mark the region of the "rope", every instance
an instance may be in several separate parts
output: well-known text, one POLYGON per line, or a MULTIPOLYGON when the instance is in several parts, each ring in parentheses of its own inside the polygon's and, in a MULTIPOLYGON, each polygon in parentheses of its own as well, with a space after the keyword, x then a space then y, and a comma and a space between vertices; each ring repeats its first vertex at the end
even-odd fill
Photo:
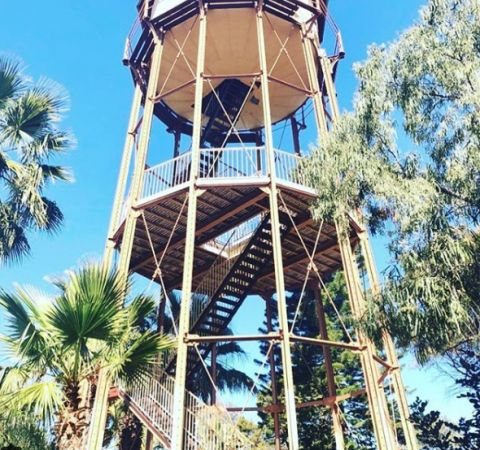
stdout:
POLYGON ((182 216, 183 211, 186 205, 188 199, 188 195, 186 195, 183 203, 181 208, 171 232, 166 244, 166 245, 162 254, 159 261, 159 266, 162 263, 167 250, 171 242, 174 232, 176 229, 178 225, 179 221, 182 216))
MULTIPOLYGON (((203 357, 198 349, 198 343, 195 343, 193 347, 197 353, 200 361, 207 374, 207 376, 211 384, 217 395, 217 400, 221 399, 221 394, 216 385, 205 362, 203 357)), ((236 422, 234 422, 230 414, 226 414, 230 421, 233 426, 236 426, 236 422)), ((221 400, 216 402, 222 406, 225 406, 221 400)))
POLYGON ((310 265, 309 263, 308 267, 304 281, 302 288, 302 289, 294 316, 290 330, 290 333, 293 333, 293 330, 299 313, 300 307, 302 303, 303 298, 308 280, 311 270, 310 265))
MULTIPOLYGON (((327 295, 327 297, 332 305, 345 332, 350 341, 350 342, 354 342, 333 300, 324 283, 317 266, 312 256, 308 250, 304 241, 295 222, 292 217, 280 191, 279 196, 282 203, 284 207, 304 249, 306 254, 309 259, 312 266, 321 284, 323 289, 327 295)), ((323 219, 320 226, 323 227, 323 219)), ((316 252, 316 246, 313 251, 316 252)), ((318 234, 317 236, 317 243, 318 241, 318 234)), ((321 231, 320 227, 319 234, 321 231)))

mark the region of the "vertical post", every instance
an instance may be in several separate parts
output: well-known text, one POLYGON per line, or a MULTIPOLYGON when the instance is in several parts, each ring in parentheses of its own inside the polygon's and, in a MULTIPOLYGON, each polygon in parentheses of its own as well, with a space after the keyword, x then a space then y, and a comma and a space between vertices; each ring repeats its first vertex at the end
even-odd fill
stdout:
POLYGON ((273 256, 280 331, 282 336, 281 343, 282 362, 284 374, 285 407, 287 421, 289 450, 299 450, 293 373, 291 363, 290 333, 289 334, 283 270, 283 266, 280 231, 281 224, 279 216, 278 195, 275 165, 275 157, 274 153, 268 80, 268 72, 265 43, 263 17, 261 6, 258 7, 256 16, 258 45, 261 79, 263 114, 265 134, 265 144, 267 165, 270 177, 270 188, 269 193, 273 256))
MULTIPOLYGON (((157 86, 164 40, 154 36, 154 42, 155 48, 153 52, 143 118, 138 151, 133 174, 129 209, 127 215, 126 224, 121 249, 119 271, 126 279, 132 247, 138 213, 131 208, 140 195, 142 186, 144 169, 150 136, 150 131, 153 114, 154 102, 157 86)), ((108 404, 108 395, 111 384, 111 378, 106 370, 100 369, 97 387, 92 413, 87 446, 88 450, 101 450, 102 446, 107 416, 108 404)))
POLYGON ((322 92, 319 85, 317 68, 312 47, 312 43, 308 36, 305 26, 302 26, 301 30, 300 30, 305 61, 306 65, 310 88, 313 93, 312 98, 314 105, 315 116, 318 130, 321 139, 325 139, 328 134, 328 128, 323 103, 322 92))
POLYGON ((295 154, 300 155, 301 153, 301 149, 299 135, 299 128, 297 120, 295 116, 295 114, 293 114, 290 118, 292 133, 294 148, 295 154))
MULTIPOLYGON (((280 419, 278 409, 277 411, 278 404, 277 385, 276 378, 275 357, 273 349, 269 354, 270 375, 271 379, 272 399, 272 403, 275 409, 273 413, 274 425, 274 440, 275 450, 281 450, 280 433, 280 419)), ((272 307, 271 303, 272 301, 270 297, 264 298, 266 305, 266 310, 267 330, 269 333, 273 331, 272 318, 272 307)))
POLYGON ((141 128, 139 136, 139 142, 132 179, 132 183, 130 195, 128 201, 128 210, 122 242, 118 270, 122 275, 126 276, 128 272, 136 225, 139 212, 133 208, 141 196, 145 167, 150 139, 155 103, 154 99, 157 93, 157 88, 160 71, 160 67, 163 50, 163 37, 154 36, 154 50, 150 70, 141 128))
MULTIPOLYGON (((344 450, 345 446, 344 439, 343 430, 341 422, 340 410, 336 400, 331 406, 331 410, 334 432, 336 446, 336 450, 344 450)), ((329 340, 328 335, 325 312, 319 286, 316 283, 313 287, 317 308, 317 313, 320 337, 325 340, 329 340)), ((323 351, 326 371, 328 391, 330 397, 336 398, 336 386, 332 360, 331 349, 327 346, 323 346, 323 351)))
MULTIPOLYGON (((362 367, 376 441, 378 446, 379 450, 396 450, 397 448, 391 427, 388 411, 386 407, 386 402, 384 390, 379 384, 378 377, 378 371, 375 365, 373 345, 360 330, 355 330, 360 344, 363 348, 360 354, 361 363, 362 367)), ((349 297, 350 306, 354 319, 360 319, 364 311, 365 306, 364 301, 360 287, 360 277, 350 243, 347 231, 337 223, 336 226, 338 239, 345 279, 349 297)))
MULTIPOLYGON (((404 385, 401 374, 399 363, 392 338, 388 332, 384 331, 383 336, 383 341, 385 353, 388 361, 393 368, 391 374, 393 386, 407 448, 409 450, 418 450, 418 445, 414 428, 410 420, 410 413, 404 385)), ((374 297, 380 295, 380 285, 369 240, 368 232, 365 230, 359 234, 360 240, 360 246, 365 263, 369 280, 371 290, 374 297)))
POLYGON ((129 169, 132 156, 132 152, 135 142, 136 129, 142 97, 141 87, 136 83, 130 114, 130 115, 119 172, 119 176, 115 193, 111 216, 107 237, 104 256, 104 260, 107 265, 111 266, 115 244, 113 240, 113 236, 120 221, 122 212, 123 203, 125 196, 127 182, 129 169))
POLYGON ((146 430, 146 432, 144 450, 153 450, 154 441, 152 433, 148 430, 146 430))
MULTIPOLYGON (((357 334, 360 342, 365 348, 361 353, 361 360, 375 435, 379 449, 393 450, 398 447, 395 438, 388 410, 388 404, 383 387, 379 386, 379 371, 373 358, 375 351, 374 345, 357 329, 357 334)), ((364 306, 364 300, 360 288, 360 278, 353 253, 350 244, 347 231, 337 225, 337 232, 342 260, 352 313, 357 318, 361 317, 364 306)), ((333 81, 331 65, 330 61, 323 50, 319 50, 319 61, 327 95, 329 100, 333 122, 337 121, 340 116, 335 87, 333 81)), ((307 45, 311 52, 310 58, 314 58, 311 45, 307 45)), ((322 102, 323 117, 325 121, 325 115, 322 102)))
POLYGON ((217 401, 216 391, 217 381, 217 344, 213 342, 212 346, 211 355, 211 360, 210 373, 213 383, 213 385, 211 391, 211 405, 216 405, 217 401))
POLYGON ((157 319, 157 332, 161 334, 164 332, 166 303, 167 298, 166 296, 166 292, 162 292, 161 295, 158 308, 157 319))
POLYGON ((173 416, 171 450, 183 450, 183 442, 185 415, 185 390, 188 348, 185 339, 189 331, 189 323, 195 242, 197 194, 195 184, 198 176, 200 153, 200 140, 202 125, 201 121, 203 89, 203 77, 205 58, 206 33, 207 21, 205 10, 202 4, 199 14, 199 33, 197 55, 193 126, 191 167, 188 196, 188 207, 182 287, 182 296, 181 301, 177 345, 177 353, 175 383, 173 403, 173 416))

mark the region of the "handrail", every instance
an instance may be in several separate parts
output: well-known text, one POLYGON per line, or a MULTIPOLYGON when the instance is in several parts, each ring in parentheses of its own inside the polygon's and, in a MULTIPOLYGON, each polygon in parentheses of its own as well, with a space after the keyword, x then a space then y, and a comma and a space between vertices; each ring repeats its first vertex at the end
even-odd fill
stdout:
POLYGON ((142 198, 147 198, 175 186, 188 182, 190 175, 191 153, 189 152, 176 157, 172 159, 151 167, 145 170, 143 187, 142 198))
MULTIPOLYGON (((198 180, 257 178, 268 177, 266 151, 265 147, 228 147, 224 148, 201 149, 201 163, 198 175, 198 180)), ((142 200, 155 196, 167 190, 183 184, 189 182, 191 163, 191 151, 146 169, 145 171, 142 195, 142 200)), ((300 161, 305 161, 301 156, 281 150, 274 149, 274 156, 276 173, 278 180, 309 188, 313 188, 299 166, 300 161)))
MULTIPOLYGON (((250 441, 237 427, 227 411, 215 406, 208 406, 201 399, 190 392, 186 391, 184 431, 184 450, 211 449, 240 450, 254 450, 254 446, 250 441)), ((120 389, 127 394, 130 400, 143 414, 149 420, 151 425, 168 439, 172 436, 173 413, 173 401, 175 380, 156 364, 148 376, 144 377, 142 381, 126 388, 121 386, 120 389)))

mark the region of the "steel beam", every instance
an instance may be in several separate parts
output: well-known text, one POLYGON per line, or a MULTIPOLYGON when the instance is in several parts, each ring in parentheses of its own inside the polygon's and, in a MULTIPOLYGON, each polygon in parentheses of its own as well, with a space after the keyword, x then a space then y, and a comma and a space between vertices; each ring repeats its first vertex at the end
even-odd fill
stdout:
POLYGON ((197 206, 197 191, 195 183, 198 176, 200 157, 200 141, 202 126, 202 118, 203 76, 205 60, 205 51, 207 28, 207 17, 204 7, 200 7, 199 16, 199 29, 196 68, 196 75, 192 142, 192 154, 188 196, 187 225, 185 243, 185 250, 183 270, 182 295, 181 299, 179 323, 177 342, 177 352, 173 409, 173 416, 171 450, 182 450, 184 438, 185 406, 185 393, 188 345, 185 341, 189 331, 190 311, 194 260, 197 206))
MULTIPOLYGON (((336 450, 344 450, 345 446, 344 437, 341 419, 341 412, 336 400, 331 403, 331 410, 334 433, 336 446, 336 450)), ((320 336, 322 340, 329 340, 325 313, 319 285, 316 282, 313 288, 317 308, 317 316, 320 336)), ((337 390, 331 352, 330 348, 327 346, 323 346, 323 351, 329 396, 336 398, 336 390, 337 390)))
POLYGON ((135 88, 125 142, 119 171, 119 175, 116 189, 114 199, 109 227, 107 237, 104 255, 104 261, 109 267, 112 264, 114 251, 116 245, 114 236, 121 219, 123 203, 125 196, 129 169, 132 156, 132 152, 135 142, 135 138, 137 131, 137 123, 143 94, 138 83, 135 88))
POLYGON ((285 397, 289 450, 299 450, 298 431, 295 402, 295 391, 291 359, 290 337, 288 331, 288 322, 283 269, 281 241, 277 183, 275 165, 269 92, 268 70, 266 53, 263 14, 259 4, 256 17, 259 60, 260 64, 262 97, 266 152, 268 169, 271 180, 269 193, 271 221, 273 255, 278 312, 280 330, 284 333, 281 342, 284 389, 285 397))
MULTIPOLYGON (((130 200, 124 235, 122 242, 118 271, 127 281, 129 262, 131 254, 138 212, 133 210, 131 206, 139 197, 142 186, 144 170, 150 135, 154 104, 153 99, 156 92, 163 48, 163 40, 155 37, 155 48, 153 53, 149 80, 145 102, 142 125, 140 132, 138 150, 135 163, 130 200)), ((101 450, 102 446, 106 423, 108 406, 108 393, 112 382, 111 377, 106 370, 102 369, 99 374, 98 385, 96 392, 88 438, 88 450, 101 450)), ((121 192, 125 180, 121 180, 119 190, 121 192)), ((118 207, 115 212, 118 215, 118 207)), ((110 259, 112 255, 107 255, 110 259)))
MULTIPOLYGON (((408 450, 418 450, 418 445, 415 430, 410 420, 410 412, 406 395, 406 392, 402 377, 398 359, 392 338, 388 332, 384 331, 382 336, 383 340, 384 348, 393 384, 394 391, 406 444, 408 450)), ((380 293, 380 285, 367 230, 359 233, 360 241, 360 246, 368 276, 371 291, 374 297, 378 297, 380 293)))

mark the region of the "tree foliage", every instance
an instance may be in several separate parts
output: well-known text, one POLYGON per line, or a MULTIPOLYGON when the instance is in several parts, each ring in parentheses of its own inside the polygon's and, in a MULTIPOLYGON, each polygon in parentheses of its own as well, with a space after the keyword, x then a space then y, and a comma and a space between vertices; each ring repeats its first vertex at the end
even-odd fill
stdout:
POLYGON ((13 421, 18 413, 28 415, 47 426, 53 423, 58 449, 84 448, 99 370, 103 368, 124 383, 139 382, 157 360, 159 354, 171 345, 169 340, 150 331, 142 331, 141 326, 145 317, 154 310, 155 303, 150 297, 136 296, 124 307, 130 283, 125 287, 124 278, 115 272, 111 272, 102 266, 89 265, 77 271, 69 273, 66 279, 58 282, 59 294, 52 299, 31 288, 18 287, 14 293, 0 292, 0 306, 6 319, 6 332, 0 337, 15 364, 6 371, 0 386, 0 407, 9 413, 7 417, 13 421))
POLYGON ((57 231, 62 222, 63 216, 57 204, 45 195, 45 190, 52 182, 70 180, 70 175, 66 169, 54 163, 52 159, 72 146, 73 140, 71 134, 58 128, 66 103, 66 95, 58 85, 44 80, 34 84, 23 72, 21 64, 12 59, 0 55, 0 184, 2 192, 0 199, 0 263, 15 261, 28 253, 30 249, 28 233, 34 230, 52 232, 57 231))
MULTIPOLYGON (((296 343, 292 350, 292 364, 295 386, 296 402, 315 401, 329 396, 323 352, 321 347, 296 343)), ((330 409, 324 406, 297 408, 297 418, 300 448, 312 450, 319 449, 336 449, 330 409)), ((343 428, 347 449, 364 450, 376 448, 374 440, 365 396, 358 396, 341 403, 343 428)), ((343 274, 337 273, 333 280, 327 284, 328 294, 323 296, 329 338, 336 341, 348 341, 347 331, 351 333, 351 320, 343 274), (346 331, 338 319, 335 309, 339 310, 347 327, 346 331)), ((295 334, 308 337, 319 337, 318 310, 313 292, 306 290, 299 306, 300 292, 292 293, 287 302, 290 327, 296 315, 294 330, 295 334)), ((363 377, 358 356, 349 351, 338 349, 332 349, 332 357, 338 396, 360 390, 363 385, 363 377)), ((262 387, 259 392, 258 402, 261 407, 272 404, 271 378, 268 374, 261 377, 262 387)), ((276 367, 277 389, 280 403, 284 404, 280 349, 273 352, 276 367)), ((260 417, 265 436, 271 441, 274 435, 274 427, 273 416, 267 412, 261 412, 260 417)), ((265 356, 270 346, 266 343, 261 343, 261 353, 265 356)), ((285 417, 281 414, 282 430, 286 429, 285 417)), ((278 324, 276 314, 274 313, 274 329, 278 324)), ((286 436, 282 435, 282 442, 286 443, 286 436)), ((271 310, 276 310, 274 301, 271 310)))
POLYGON ((423 446, 421 450, 472 450, 480 448, 480 393, 478 388, 480 384, 480 357, 478 349, 473 349, 469 346, 462 346, 450 356, 450 363, 458 376, 455 381, 462 390, 458 397, 467 399, 473 410, 473 416, 469 419, 461 418, 458 423, 453 423, 442 417, 438 411, 427 411, 427 403, 417 399, 412 406, 411 419, 414 423, 418 433, 418 437, 423 446))
POLYGON ((319 197, 314 206, 316 218, 345 220, 346 213, 361 208, 372 231, 387 233, 393 261, 387 272, 385 289, 381 299, 371 303, 370 314, 365 322, 371 334, 378 330, 377 323, 387 328, 404 347, 412 345, 420 361, 455 347, 464 342, 479 339, 480 237, 478 229, 480 210, 480 5, 477 0, 431 0, 421 11, 419 20, 395 41, 385 46, 371 46, 367 61, 356 67, 359 84, 353 112, 344 115, 327 141, 322 143, 305 164, 304 170, 318 188, 319 197))

